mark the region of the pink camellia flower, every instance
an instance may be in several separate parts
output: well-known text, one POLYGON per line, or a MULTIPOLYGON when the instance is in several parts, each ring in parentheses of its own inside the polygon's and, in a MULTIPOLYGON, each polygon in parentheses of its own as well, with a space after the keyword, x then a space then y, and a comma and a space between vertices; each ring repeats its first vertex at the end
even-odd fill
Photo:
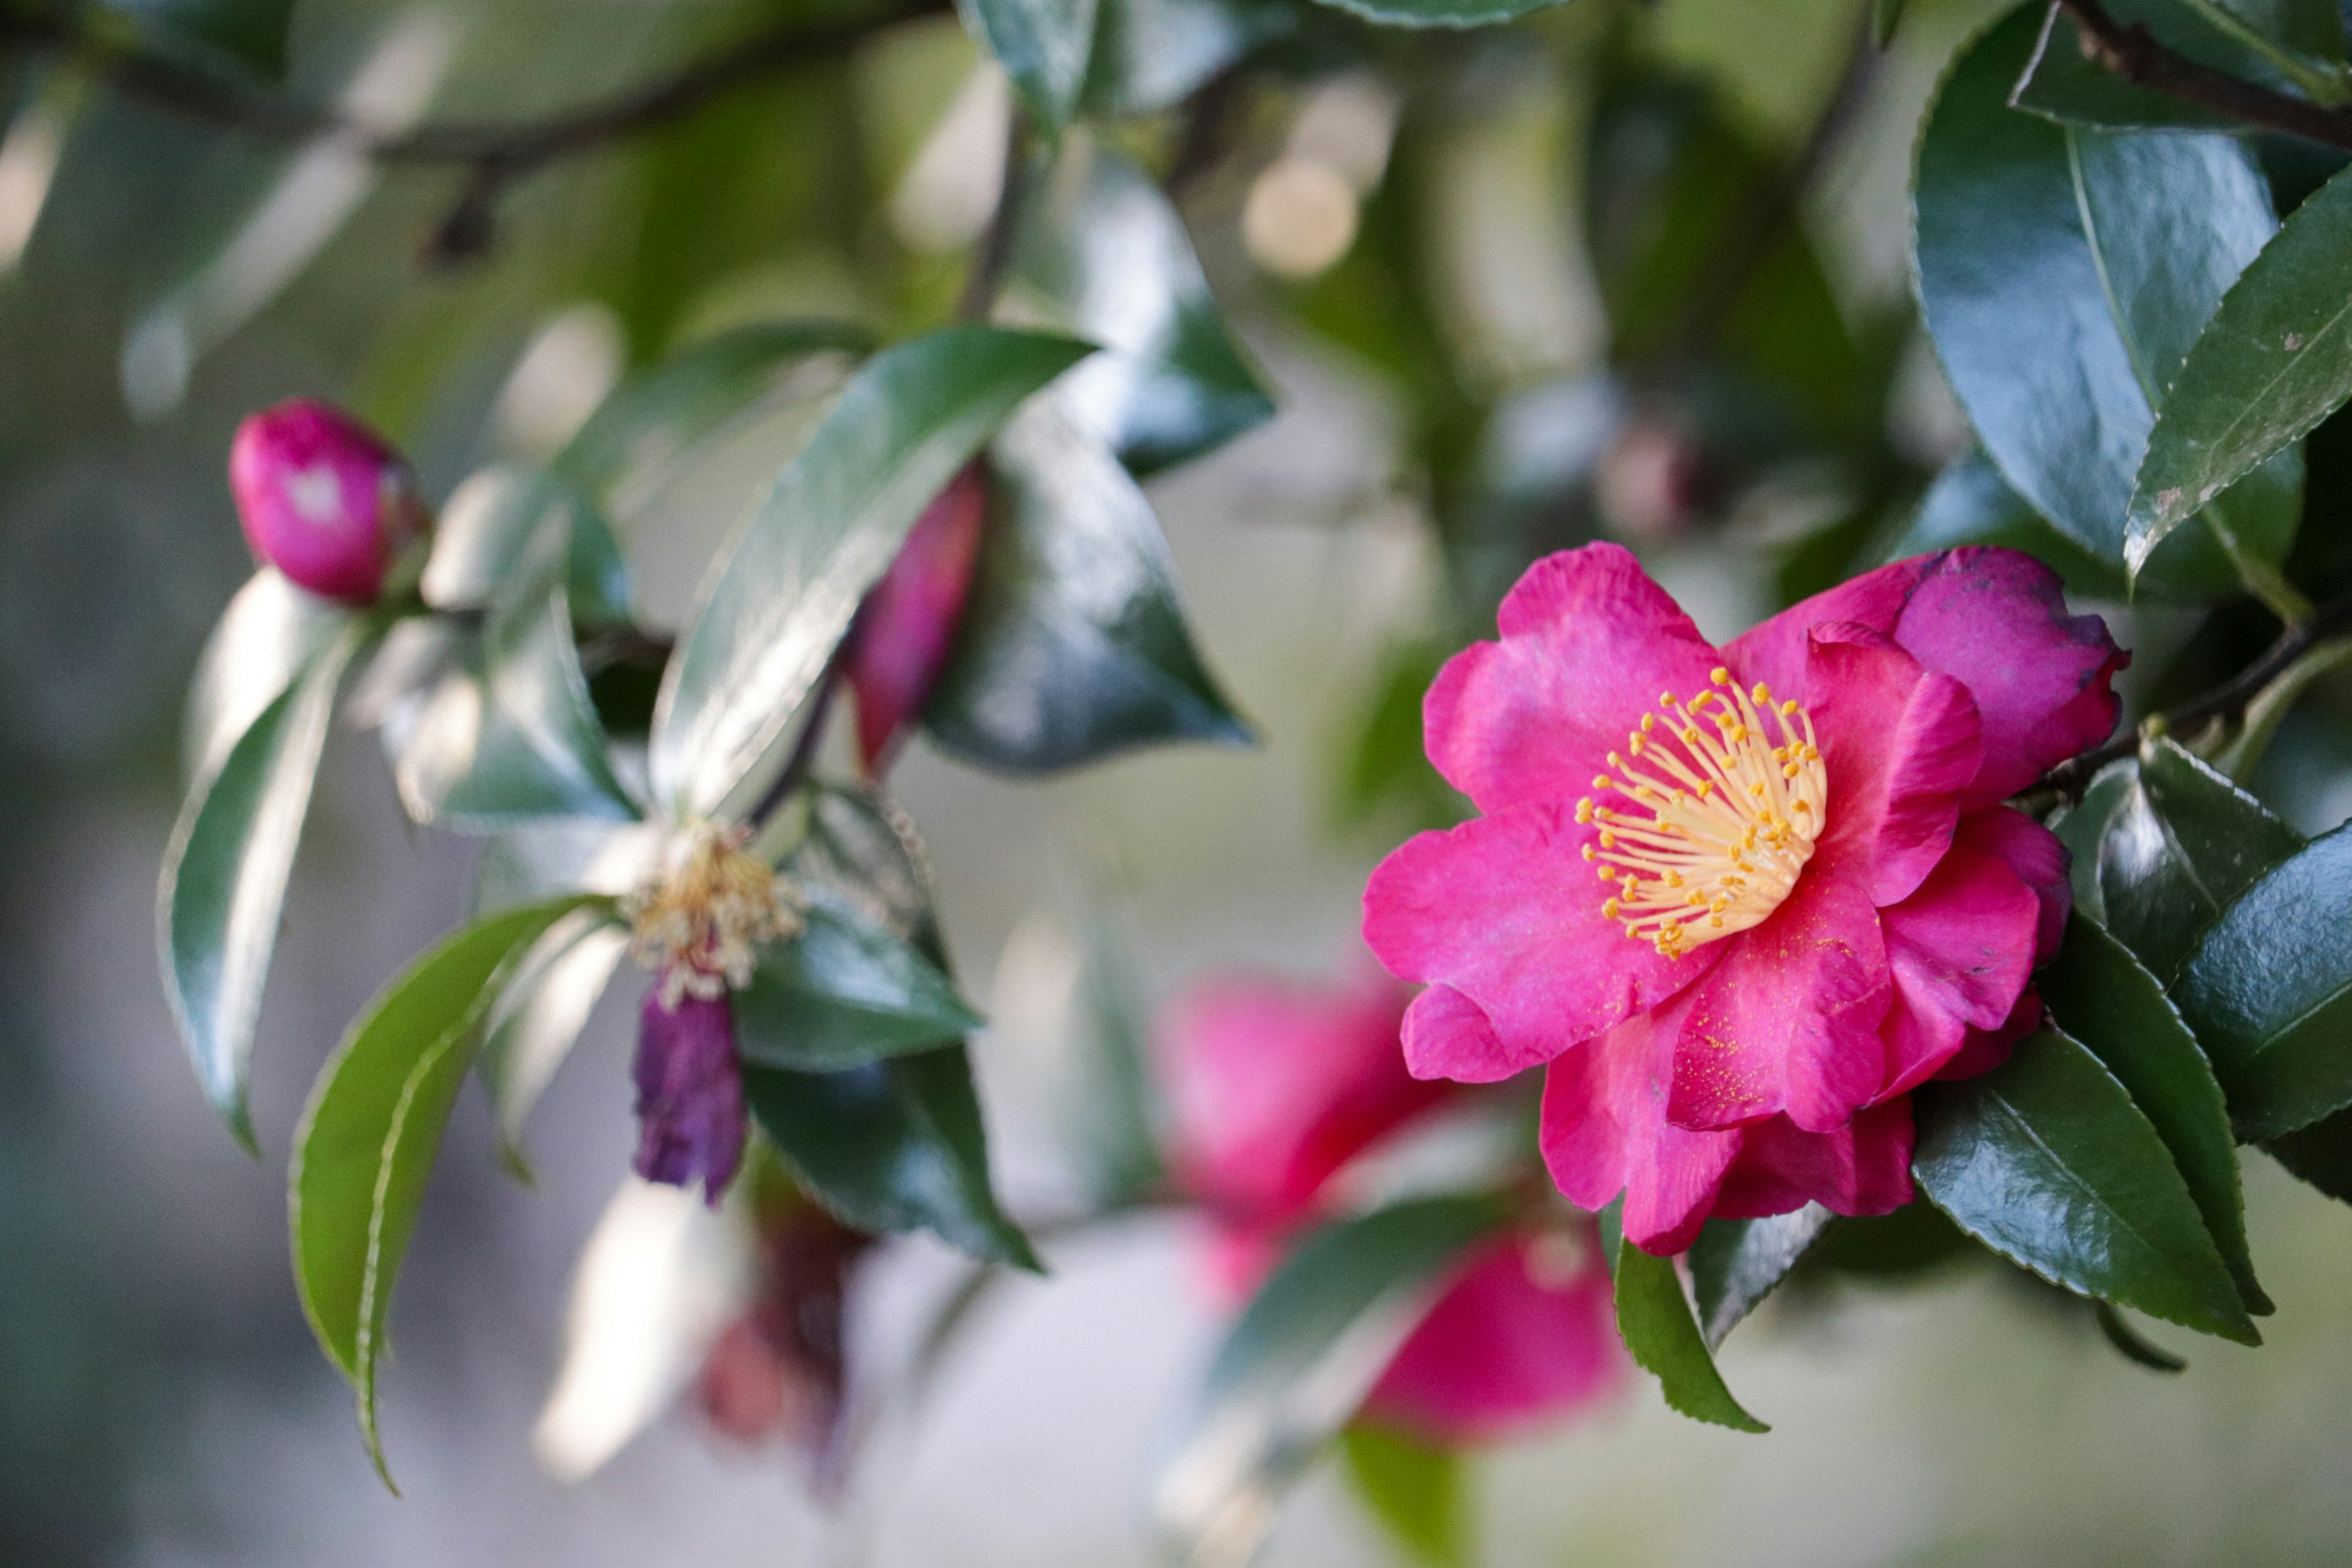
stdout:
POLYGON ((921 514, 890 569, 866 597, 852 634, 846 675, 856 696, 858 738, 863 763, 869 775, 877 775, 895 744, 922 708, 950 651, 974 573, 987 506, 987 480, 979 463, 965 468, 921 514))
POLYGON ((427 516, 407 467, 389 447, 352 417, 316 399, 294 399, 247 418, 236 432, 230 453, 230 483, 246 536, 256 553, 305 590, 347 605, 373 604, 394 563, 427 525, 427 516))
POLYGON ((1624 1194, 1624 1234, 1654 1254, 1683 1250, 1708 1216, 1760 1217, 1818 1201, 1840 1214, 1887 1213, 1911 1198, 1909 1090, 1928 1078, 1986 1071, 2039 1016, 2028 976, 2055 949, 2069 907, 2065 851, 2046 829, 2000 803, 2112 731, 2119 708, 2109 681, 2127 660, 2097 618, 2069 616, 2054 574, 2012 550, 1965 549, 1890 564, 1795 606, 1717 650, 1623 548, 1598 543, 1538 562, 1500 606, 1501 642, 1475 645, 1448 663, 1424 701, 1430 758, 1485 816, 1406 842, 1376 870, 1365 892, 1365 937, 1392 973, 1428 984, 1406 1015, 1403 1052, 1413 1074, 1483 1083, 1547 1062, 1542 1150, 1562 1193, 1588 1208, 1624 1194))
MULTIPOLYGON (((1265 1276, 1299 1230, 1325 1215, 1349 1163, 1460 1090, 1410 1076, 1398 1047, 1406 992, 1376 973, 1350 987, 1315 990, 1260 979, 1230 979, 1196 988, 1171 1010, 1159 1037, 1159 1055, 1171 1105, 1175 1176, 1205 1209, 1213 1230, 1213 1276, 1223 1293, 1239 1298, 1265 1276)), ((1614 1329, 1611 1286, 1590 1219, 1567 1215, 1511 1231, 1477 1248, 1389 1364, 1363 1408, 1367 1416, 1444 1443, 1496 1438, 1604 1397, 1622 1379, 1625 1360, 1614 1329)))

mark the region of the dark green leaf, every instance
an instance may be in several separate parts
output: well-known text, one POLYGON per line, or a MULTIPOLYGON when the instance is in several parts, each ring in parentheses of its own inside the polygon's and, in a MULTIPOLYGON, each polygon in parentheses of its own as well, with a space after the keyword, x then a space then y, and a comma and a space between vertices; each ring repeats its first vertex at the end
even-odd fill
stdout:
POLYGON ((2176 1373, 2187 1370, 2186 1361, 2153 1344, 2139 1335, 2123 1318, 2119 1310, 2107 1301, 2092 1302, 2095 1320, 2103 1334, 2113 1347, 2128 1360, 2147 1369, 2168 1373, 2176 1373))
POLYGON ((631 618, 626 565, 610 523, 585 491, 554 473, 514 465, 499 465, 478 470, 458 486, 441 512, 419 588, 427 604, 445 609, 482 609, 509 594, 530 552, 556 547, 538 542, 551 535, 560 539, 565 554, 565 585, 573 615, 589 624, 626 623, 631 618))
POLYGON ((619 384, 553 460, 552 469, 590 494, 610 500, 628 476, 665 464, 758 403, 792 366, 814 355, 831 353, 864 355, 876 346, 869 331, 844 322, 784 321, 745 326, 698 342, 619 384))
POLYGON ((246 1101, 253 1038, 289 879, 343 672, 367 636, 362 625, 349 622, 254 719, 213 774, 200 779, 186 797, 164 855, 158 889, 158 925, 164 990, 206 1097, 247 1149, 257 1152, 246 1101))
POLYGON ((287 72, 289 33, 295 0, 104 0, 105 7, 131 17, 152 47, 193 58, 197 64, 226 63, 260 80, 274 83, 282 79, 287 72))
POLYGON ((2137 789, 2138 765, 2136 759, 2124 759, 2108 765, 2095 775, 2079 801, 2059 819, 2053 829, 2070 854, 2070 879, 2075 909, 2105 925, 2107 917, 2098 873, 2101 842, 2108 825, 2127 793, 2137 789))
POLYGON ((982 42, 1006 71, 1026 107, 1049 127, 1060 128, 1076 115, 1094 54, 1098 0, 958 0, 967 30, 982 42))
POLYGON ((1925 1194, 1964 1229, 1990 1247, 2053 1284, 2251 1345, 2261 1341, 2168 1148, 2126 1089, 2087 1049, 2062 1034, 2046 1030, 2025 1038, 2002 1068, 1962 1082, 1925 1085, 1914 1097, 1918 1127, 1914 1172, 1925 1194))
POLYGON ((1025 1237, 1002 1213, 990 1186, 984 1133, 965 1048, 960 1044, 824 1074, 747 1066, 743 1076, 752 1114, 806 1189, 846 1225, 877 1233, 928 1229, 972 1256, 1033 1268, 1039 1267, 1025 1237))
POLYGON ((2340 263, 2352 241, 2352 179, 2340 173, 2291 214, 2286 225, 2236 280, 2178 373, 2139 469, 2128 512, 2131 546, 2137 559, 2204 504, 2299 439, 2352 396, 2352 331, 2345 308, 2340 263))
POLYGON ((861 1066, 888 1056, 956 1041, 985 1022, 961 1000, 951 979, 914 946, 828 890, 813 888, 803 934, 789 942, 775 944, 763 954, 752 984, 733 996, 738 1047, 744 1060, 761 1066, 819 1074, 861 1066))
POLYGON ((1454 1449, 1434 1446, 1391 1428, 1359 1421, 1349 1425, 1340 1436, 1341 1455, 1358 1494, 1389 1532, 1416 1561, 1439 1568, 1466 1568, 1472 1559, 1463 1458, 1454 1449))
POLYGON ((1895 38, 1906 6, 1906 0, 1872 0, 1873 7, 1872 17, 1873 41, 1882 49, 1888 47, 1895 38))
POLYGON ((2263 1146, 2288 1172, 2320 1192, 2343 1202, 2352 1203, 2352 1110, 2345 1110, 2269 1141, 2263 1146))
POLYGON ((1244 744, 1252 738, 1199 661, 1177 600, 1173 564, 1147 498, 1108 452, 1069 423, 1055 405, 1042 404, 1020 414, 995 444, 992 515, 957 640, 923 713, 927 731, 949 752, 998 769, 1029 773, 1072 767, 1144 744, 1187 738, 1244 744))
POLYGON ((1423 701, 1449 652, 1433 639, 1418 639, 1391 646, 1381 658, 1365 701, 1350 721, 1351 737, 1338 773, 1334 815, 1349 826, 1385 823, 1391 815, 1405 831, 1448 828, 1464 819, 1465 803, 1428 762, 1423 730, 1423 701))
POLYGON ((1909 1281, 1966 1254, 1988 1255, 1930 1203, 1920 1199, 1885 1215, 1837 1217, 1806 1257, 1802 1266, 1807 1274, 1824 1273, 1876 1283, 1909 1281))
POLYGON ((846 630, 863 595, 886 572, 920 511, 1023 401, 1091 351, 1064 338, 962 326, 897 344, 866 363, 781 479, 705 589, 701 608, 670 663, 656 713, 649 759, 654 793, 666 808, 688 816, 709 815, 785 733, 846 630))
POLYGON ((1972 453, 1947 467, 1931 485, 1908 529, 1885 553, 1890 561, 1971 543, 2006 546, 2032 554, 2058 572, 2070 590, 2080 595, 2120 600, 2127 595, 2124 574, 2118 567, 2095 556, 2051 526, 2003 479, 1998 468, 1981 453, 1972 453))
POLYGON ((384 1462, 376 1425, 375 1394, 391 1295, 450 1109, 472 1059, 478 1028, 505 973, 554 922, 589 900, 575 896, 489 918, 455 932, 422 956, 361 1013, 322 1070, 298 1126, 289 1184, 295 1274, 305 1310, 324 1350, 355 1385, 363 1436, 381 1473, 384 1462))
POLYGON ((2240 1138, 2252 1142, 2278 1137, 2352 1105, 2352 829, 2340 828, 2315 841, 2259 880, 2207 931, 2174 991, 2175 999, 2214 1065, 2240 1138))
POLYGON ((2238 1160, 2222 1092, 2206 1058, 2156 978, 2108 931, 2078 914, 2069 924, 2061 952, 2036 977, 2040 994, 2056 1024, 2091 1052, 2126 1089, 2168 1147, 2249 1311, 2261 1316, 2273 1310, 2255 1278, 2247 1238, 2238 1160))
POLYGON ((1505 1206, 1489 1197, 1454 1195, 1413 1199, 1322 1227, 1301 1242, 1265 1280, 1222 1342, 1214 1360, 1177 1423, 1153 1489, 1152 1517, 1161 1553, 1172 1563, 1205 1565, 1244 1562, 1270 1528, 1281 1500, 1345 1426, 1467 1251, 1506 1221, 1505 1206))
POLYGON ((1714 1362, 1671 1258, 1656 1257, 1625 1242, 1613 1222, 1604 1226, 1604 1244, 1615 1279, 1615 1310, 1619 1331, 1634 1361, 1658 1378, 1668 1406, 1694 1419, 1748 1433, 1766 1433, 1769 1427, 1748 1414, 1730 1393, 1714 1362))
POLYGON ((1224 328, 1181 217, 1151 178, 1114 148, 1082 132, 1065 135, 1023 207, 1007 280, 1006 305, 1013 314, 1102 344, 1106 351, 1071 376, 1057 401, 1080 426, 1098 437, 1139 475, 1184 461, 1271 417, 1275 405, 1224 328))
MULTIPOLYGON (((2111 563, 2125 561, 2125 516, 2158 400, 2226 289, 2276 228, 2266 185, 2250 153, 2231 139, 2157 132, 2125 135, 2060 126, 2008 108, 2008 90, 2038 38, 2039 14, 2031 6, 2014 13, 1968 49, 1948 77, 1921 140, 1915 192, 1916 274, 1925 317, 1949 380, 1988 455, 2032 509, 2087 553, 2111 563)), ((2183 600, 2217 596, 2242 580, 2271 585, 2298 521, 2302 475, 2299 450, 2279 456, 2253 484, 2204 510, 2206 526, 2147 565, 2150 585, 2183 600)))
POLYGON ((519 1179, 530 1179, 520 1140, 523 1123, 574 1044, 627 949, 629 933, 597 910, 574 910, 547 930, 516 965, 486 1021, 478 1064, 499 1132, 501 1159, 519 1179))
POLYGON ((2098 841, 2097 869, 2105 922, 2162 982, 2172 984, 2187 963, 2200 933, 2261 876, 2302 847, 2303 838, 2249 795, 2168 738, 2144 742, 2136 780, 2123 790, 2098 841))
POLYGON ((1081 99, 1081 107, 1090 118, 1122 118, 1158 111, 1185 100, 1204 83, 1262 45, 1287 36, 1299 27, 1297 6, 1289 0, 1098 0, 1092 57, 1081 99))
POLYGON ((1797 1266, 1822 1237, 1835 1216, 1817 1203, 1790 1213, 1755 1220, 1709 1219, 1688 1252, 1687 1259, 1698 1321, 1706 1348, 1713 1351, 1797 1266))

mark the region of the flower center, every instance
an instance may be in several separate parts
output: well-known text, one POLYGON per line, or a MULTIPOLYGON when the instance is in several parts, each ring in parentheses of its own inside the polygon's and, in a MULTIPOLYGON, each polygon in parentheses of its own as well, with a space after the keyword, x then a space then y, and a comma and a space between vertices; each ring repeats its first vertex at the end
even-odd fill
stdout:
POLYGON ((633 926, 632 953, 642 965, 659 973, 663 1005, 674 1009, 687 994, 708 1001, 749 985, 756 967, 758 944, 796 935, 803 926, 798 892, 792 882, 742 847, 746 833, 705 822, 690 826, 674 843, 660 879, 624 900, 623 911, 633 926))
POLYGON ((1793 700, 1776 704, 1763 683, 1744 693, 1720 667, 1710 675, 1714 688, 1683 700, 1669 691, 1659 699, 1663 714, 1643 714, 1624 752, 1607 754, 1612 773, 1595 777, 1595 791, 1612 791, 1631 805, 1612 807, 1587 797, 1577 802, 1576 821, 1601 824, 1598 839, 1581 851, 1613 890, 1602 903, 1602 913, 1669 958, 1765 921, 1793 889, 1826 823, 1827 780, 1810 715, 1793 700))

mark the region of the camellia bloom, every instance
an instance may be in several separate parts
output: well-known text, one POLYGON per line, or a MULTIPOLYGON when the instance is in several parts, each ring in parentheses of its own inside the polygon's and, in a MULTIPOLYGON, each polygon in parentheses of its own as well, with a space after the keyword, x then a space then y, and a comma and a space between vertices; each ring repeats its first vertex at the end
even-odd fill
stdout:
POLYGON ((966 467, 921 514, 890 569, 866 597, 851 637, 846 676, 856 694, 860 755, 868 775, 877 775, 895 743, 919 712, 949 654, 972 579, 985 518, 988 488, 983 469, 976 463, 966 467))
POLYGON ((794 936, 803 926, 794 888, 763 861, 742 848, 743 833, 705 823, 686 830, 675 841, 661 879, 623 904, 633 928, 632 954, 658 978, 644 1002, 634 1071, 641 1136, 634 1169, 646 1180, 683 1186, 701 1179, 709 1200, 715 1205, 738 1169, 744 1143, 744 1099, 735 1049, 730 992, 751 983, 760 943, 794 936))
POLYGON ((407 467, 389 447, 349 416, 320 401, 296 398, 247 418, 235 435, 230 454, 230 483, 246 536, 257 554, 309 592, 347 604, 363 606, 377 600, 388 573, 408 545, 426 530, 428 519, 407 467))
POLYGON ((1987 1070, 2040 1016, 2028 977, 2058 943, 2069 907, 2065 851, 2046 829, 2000 803, 2115 728, 2111 676, 2127 661, 2096 617, 2069 616, 2054 574, 2012 550, 1965 549, 1890 564, 1799 605, 1717 650, 1622 547, 1598 543, 1538 562, 1501 605, 1498 642, 1475 645, 1450 662, 1426 696, 1423 721, 1432 763, 1486 815, 1459 827, 1411 839, 1378 868, 1366 890, 1365 937, 1392 973, 1426 984, 1403 1025, 1405 1057, 1414 1075, 1489 1082, 1548 1062, 1542 1149, 1561 1191, 1588 1208, 1624 1194, 1624 1234, 1653 1253, 1681 1251, 1708 1216, 1760 1217, 1818 1201, 1840 1214, 1887 1213, 1911 1198, 1909 1090, 1926 1079, 1987 1070))
MULTIPOLYGON (((1207 1211, 1215 1233, 1215 1278, 1225 1293, 1242 1295, 1269 1270, 1294 1235, 1326 1211, 1350 1163, 1460 1091, 1409 1075, 1398 1048, 1405 991, 1378 975, 1352 987, 1320 991, 1244 978, 1209 984, 1179 1000, 1160 1036, 1159 1052, 1172 1106, 1175 1174, 1207 1211)), ((1385 1370, 1364 1406, 1366 1415, 1438 1442, 1491 1439, 1570 1412, 1607 1394, 1621 1381, 1625 1361, 1614 1327, 1611 1286, 1590 1219, 1567 1215, 1507 1233, 1478 1247, 1385 1370)))

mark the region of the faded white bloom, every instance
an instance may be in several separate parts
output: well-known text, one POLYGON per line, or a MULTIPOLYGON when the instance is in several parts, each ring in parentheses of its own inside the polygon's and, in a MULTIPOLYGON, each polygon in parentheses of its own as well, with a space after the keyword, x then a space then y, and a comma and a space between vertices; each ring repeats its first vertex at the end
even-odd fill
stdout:
POLYGON ((623 900, 623 911, 633 927, 631 952, 639 963, 660 975, 662 1005, 673 1010, 687 995, 710 1001, 751 983, 760 943, 793 938, 803 928, 799 888, 745 848, 746 830, 701 821, 684 829, 669 844, 659 879, 623 900))

